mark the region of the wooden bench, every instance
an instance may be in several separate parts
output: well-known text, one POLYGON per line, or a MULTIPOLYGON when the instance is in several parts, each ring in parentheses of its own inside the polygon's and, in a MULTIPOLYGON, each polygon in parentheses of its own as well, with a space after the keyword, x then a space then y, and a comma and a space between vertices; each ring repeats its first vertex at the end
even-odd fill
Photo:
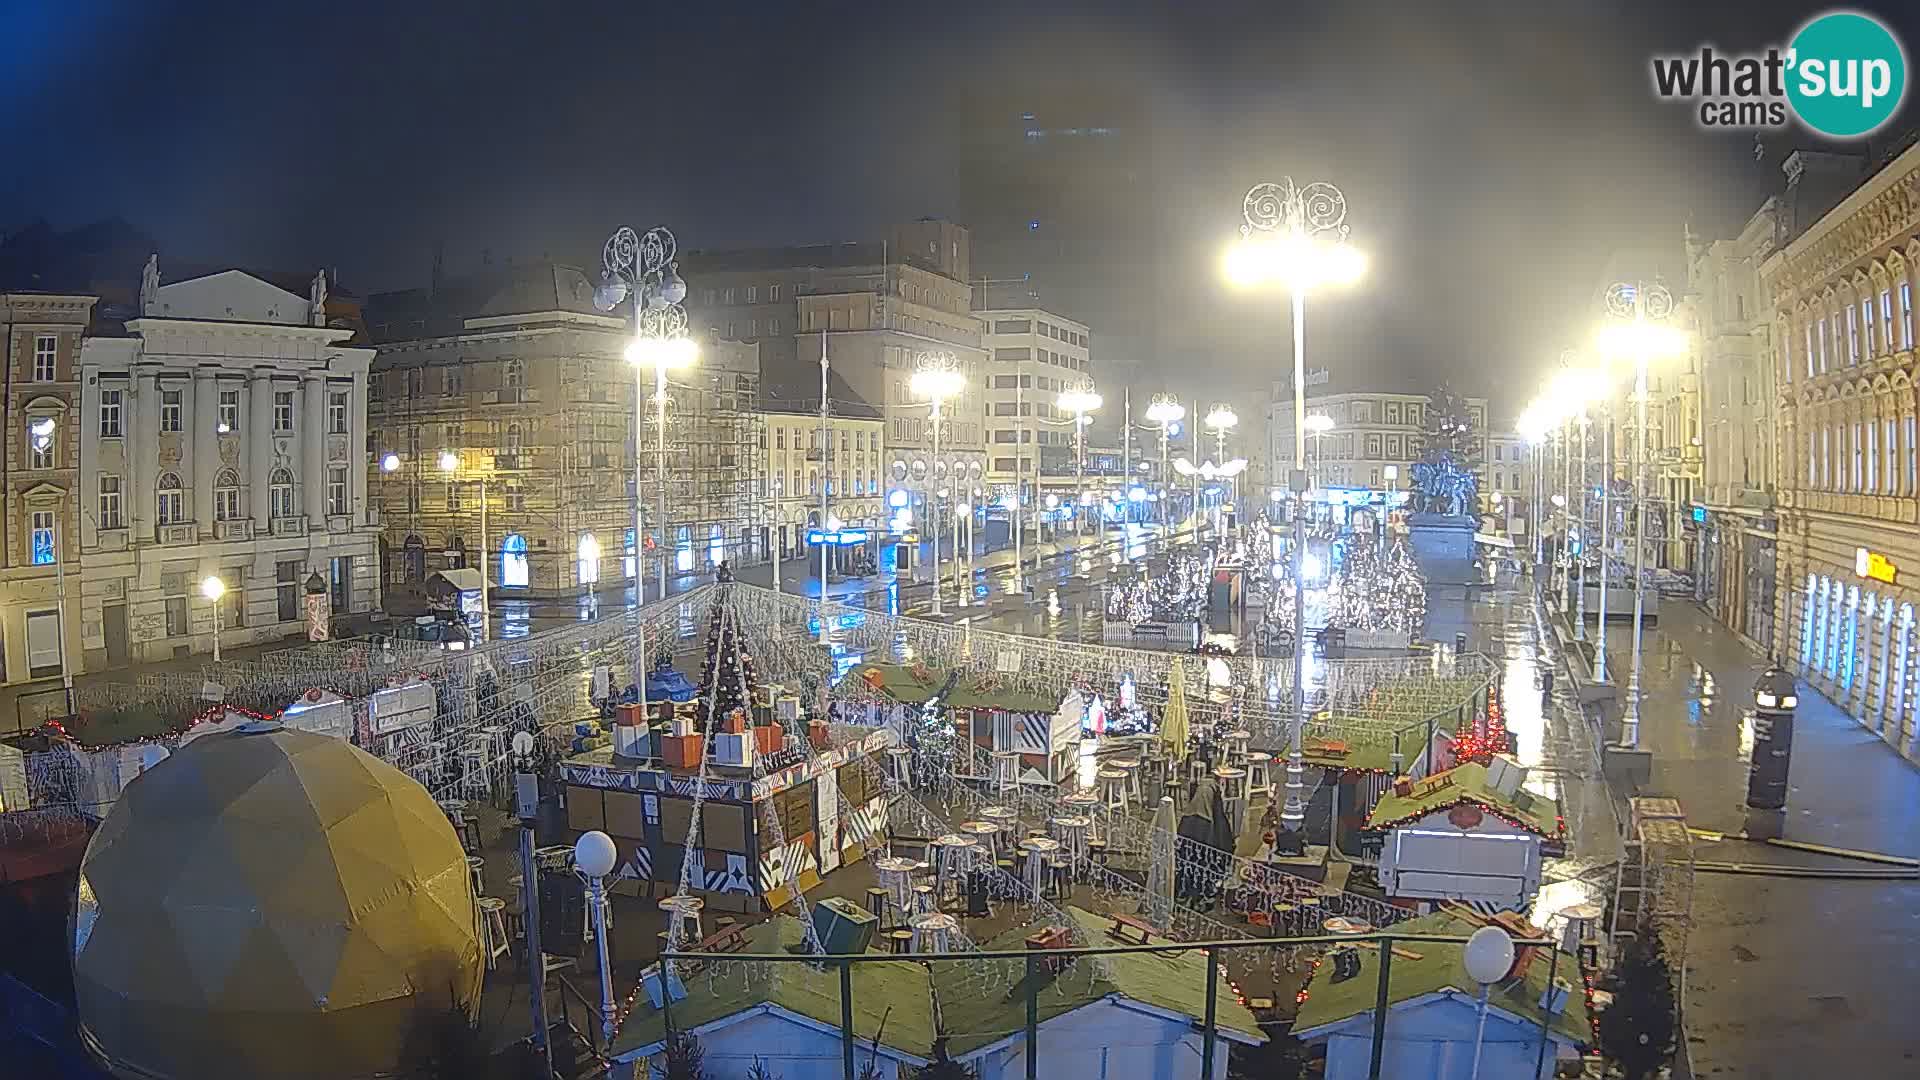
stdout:
POLYGON ((1137 945, 1150 945, 1154 931, 1152 927, 1140 920, 1126 915, 1115 914, 1111 916, 1113 923, 1108 932, 1108 936, 1124 944, 1137 945))

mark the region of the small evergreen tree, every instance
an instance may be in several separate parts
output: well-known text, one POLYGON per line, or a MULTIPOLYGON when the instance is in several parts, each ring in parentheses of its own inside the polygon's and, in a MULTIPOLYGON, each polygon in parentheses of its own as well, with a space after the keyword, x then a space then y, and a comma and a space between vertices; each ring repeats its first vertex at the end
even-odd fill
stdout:
POLYGON ((914 1072, 912 1080, 978 1080, 978 1071, 972 1066, 954 1061, 949 1055, 945 1037, 937 1040, 934 1046, 934 1059, 914 1072))
POLYGON ((709 1080, 704 1067, 704 1050, 696 1036, 676 1029, 670 1029, 667 1034, 655 1075, 661 1080, 709 1080))
POLYGON ((754 1064, 750 1069, 747 1075, 747 1080, 781 1080, 779 1074, 772 1073, 766 1066, 761 1058, 756 1056, 754 1064))
POLYGON ((1657 933, 1647 932, 1635 936, 1624 951, 1616 972, 1614 999, 1598 1019, 1598 1032, 1602 1053, 1619 1068, 1626 1080, 1647 1080, 1667 1064, 1675 1048, 1676 1008, 1671 969, 1664 954, 1664 946, 1657 933))

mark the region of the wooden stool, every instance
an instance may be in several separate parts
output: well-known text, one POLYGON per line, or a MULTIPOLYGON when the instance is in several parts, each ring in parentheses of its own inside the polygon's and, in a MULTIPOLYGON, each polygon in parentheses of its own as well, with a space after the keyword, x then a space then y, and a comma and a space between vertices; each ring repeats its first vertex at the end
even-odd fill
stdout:
POLYGON ((469 855, 466 860, 469 871, 470 886, 473 896, 480 897, 485 895, 484 872, 485 859, 477 855, 469 855))
POLYGON ((1101 837, 1088 840, 1088 854, 1090 861, 1095 865, 1102 868, 1107 867, 1109 854, 1107 841, 1101 837))
POLYGON ((1089 821, 1086 817, 1074 815, 1063 815, 1052 818, 1051 823, 1053 837, 1061 842, 1065 855, 1070 862, 1077 862, 1086 858, 1089 821))
POLYGON ((1223 738, 1226 759, 1224 764, 1235 766, 1243 766, 1248 758, 1251 736, 1249 731, 1241 729, 1228 732, 1223 738))
POLYGON ((1140 761, 1136 758, 1126 758, 1112 761, 1109 767, 1119 770, 1126 774, 1126 782, 1130 801, 1136 804, 1140 803, 1144 797, 1140 780, 1140 761))
POLYGON ((1100 798, 1105 809, 1125 811, 1129 808, 1129 772, 1113 767, 1101 768, 1097 775, 1100 782, 1100 798))
POLYGON ((1024 868, 1024 877, 1033 899, 1037 900, 1045 894, 1049 881, 1048 865, 1050 858, 1060 851, 1060 842, 1047 837, 1035 837, 1023 841, 1021 845, 1026 854, 1026 864, 1024 868))
POLYGON ((938 908, 934 886, 926 884, 913 885, 913 911, 916 915, 920 914, 936 912, 938 908))
POLYGON ((887 932, 885 937, 889 944, 891 953, 895 955, 903 955, 911 952, 915 933, 910 929, 894 929, 887 932))
POLYGON ((1273 792, 1272 769, 1272 756, 1264 751, 1257 751, 1249 754, 1247 761, 1247 767, 1249 776, 1248 783, 1250 793, 1271 796, 1273 792))
POLYGON ((507 932, 504 915, 505 904, 502 899, 495 897, 480 897, 478 903, 482 936, 482 946, 486 953, 486 966, 490 969, 497 967, 497 958, 511 950, 511 940, 507 932))
POLYGON ((878 921, 878 926, 883 929, 888 926, 889 904, 889 888, 876 886, 868 888, 865 892, 868 910, 878 921))
POLYGON ((912 789, 912 775, 910 762, 912 750, 904 746, 893 746, 887 752, 891 777, 903 789, 912 789))
POLYGON ((992 789, 997 796, 1015 792, 1019 785, 1020 755, 1017 751, 993 751, 992 756, 992 789))

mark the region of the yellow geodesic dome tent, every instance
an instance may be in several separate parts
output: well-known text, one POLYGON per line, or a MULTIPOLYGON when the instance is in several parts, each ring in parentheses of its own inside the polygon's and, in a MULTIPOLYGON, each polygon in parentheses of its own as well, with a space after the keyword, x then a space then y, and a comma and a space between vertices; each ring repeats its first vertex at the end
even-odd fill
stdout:
POLYGON ((120 1076, 190 1080, 217 1076, 347 1078, 388 1074, 400 1066, 426 1024, 457 1007, 471 1013, 479 997, 482 969, 465 854, 448 821, 426 790, 407 776, 339 739, 261 722, 193 741, 129 785, 93 838, 82 863, 74 926, 73 970, 82 1031, 89 1048, 120 1076))

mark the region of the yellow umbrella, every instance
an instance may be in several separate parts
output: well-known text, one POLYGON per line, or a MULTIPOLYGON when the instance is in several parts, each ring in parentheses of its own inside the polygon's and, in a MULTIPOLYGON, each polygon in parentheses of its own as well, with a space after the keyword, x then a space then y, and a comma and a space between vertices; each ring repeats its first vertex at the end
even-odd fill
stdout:
POLYGON ((1184 665, 1181 659, 1176 658, 1171 661, 1168 688, 1168 700, 1161 719, 1160 738, 1171 761, 1184 761, 1188 755, 1189 722, 1184 681, 1184 665))

